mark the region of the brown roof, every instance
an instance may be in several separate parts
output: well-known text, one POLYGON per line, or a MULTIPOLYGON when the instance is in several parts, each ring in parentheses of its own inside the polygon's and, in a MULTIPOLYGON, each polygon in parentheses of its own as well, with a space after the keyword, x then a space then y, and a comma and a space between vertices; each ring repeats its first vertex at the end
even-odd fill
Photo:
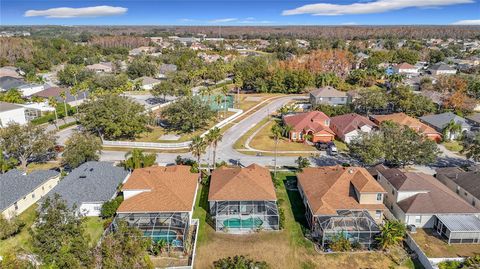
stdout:
POLYGON ((253 164, 245 168, 235 167, 236 168, 221 167, 213 171, 211 177, 208 200, 215 201, 276 201, 276 195, 275 190, 269 170, 256 164, 253 164))
POLYGON ((435 176, 439 179, 443 179, 443 177, 448 178, 462 188, 478 199, 480 199, 480 172, 476 170, 469 171, 465 171, 458 167, 449 167, 447 168, 442 168, 436 169, 437 175, 435 176))
POLYGON ((144 191, 123 201, 116 212, 184 212, 191 211, 194 204, 199 174, 190 172, 190 166, 177 165, 165 167, 156 166, 145 168, 135 169, 127 181, 122 188, 123 191, 134 190, 142 190, 144 191))
POLYGON ((409 116, 404 113, 393 113, 395 114, 380 115, 376 115, 372 116, 374 120, 380 124, 381 123, 385 121, 391 121, 401 125, 404 125, 409 127, 420 133, 425 134, 436 134, 441 135, 435 129, 421 122, 417 119, 409 116))
POLYGON ((418 193, 406 199, 402 200, 397 203, 400 208, 406 213, 423 213, 427 214, 452 213, 478 213, 480 211, 469 204, 432 176, 423 173, 409 172, 405 172, 399 169, 389 169, 382 166, 376 166, 378 172, 384 176, 392 185, 397 191, 418 192, 418 193))
POLYGON ((395 68, 400 69, 412 69, 416 68, 412 65, 405 62, 400 64, 399 64, 395 66, 395 68))
POLYGON ((371 121, 367 118, 363 116, 359 115, 355 113, 351 113, 343 115, 336 116, 331 118, 331 124, 332 128, 335 128, 338 136, 344 136, 349 133, 355 130, 360 128, 365 125, 372 127, 374 127, 377 125, 371 121))
POLYGON ((316 133, 323 131, 325 131, 333 135, 336 135, 328 126, 330 119, 327 115, 322 112, 318 111, 311 111, 309 112, 299 113, 291 115, 287 115, 283 117, 284 122, 288 125, 292 127, 294 131, 299 132, 304 131, 308 132, 310 129, 316 133))
POLYGON ((330 86, 328 86, 320 88, 310 91, 310 95, 311 94, 316 97, 347 97, 347 94, 344 92, 338 90, 330 86))
POLYGON ((354 186, 358 192, 365 193, 384 193, 384 190, 367 171, 364 167, 352 167, 330 166, 331 167, 304 168, 302 172, 297 174, 298 182, 304 192, 312 211, 314 215, 333 215, 337 214, 337 210, 384 210, 384 204, 360 204, 355 194, 350 186, 354 186))
POLYGON ((60 96, 60 93, 65 91, 66 93, 68 90, 69 89, 58 87, 50 87, 50 88, 43 90, 32 95, 47 98, 51 97, 55 97, 60 96))

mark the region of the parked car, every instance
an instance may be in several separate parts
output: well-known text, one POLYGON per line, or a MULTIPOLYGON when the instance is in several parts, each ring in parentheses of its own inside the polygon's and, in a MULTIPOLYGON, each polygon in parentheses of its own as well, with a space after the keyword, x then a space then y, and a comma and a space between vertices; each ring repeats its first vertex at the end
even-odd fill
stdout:
POLYGON ((322 142, 317 142, 316 144, 315 142, 315 146, 318 150, 322 151, 326 151, 328 148, 328 143, 322 142))
POLYGON ((338 152, 338 150, 336 146, 333 142, 332 142, 328 144, 328 148, 327 151, 329 155, 336 155, 338 152))

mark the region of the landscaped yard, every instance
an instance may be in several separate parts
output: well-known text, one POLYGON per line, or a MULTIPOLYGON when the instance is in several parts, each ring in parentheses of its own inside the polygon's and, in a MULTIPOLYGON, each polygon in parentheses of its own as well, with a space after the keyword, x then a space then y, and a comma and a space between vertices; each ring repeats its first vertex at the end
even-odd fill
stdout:
POLYGON ((427 256, 432 258, 441 257, 459 257, 472 256, 476 254, 480 254, 480 244, 453 244, 449 245, 442 239, 437 236, 432 229, 417 229, 417 232, 411 235, 416 242, 419 246, 424 251, 427 256))
POLYGON ((85 217, 85 219, 83 225, 85 232, 89 235, 90 239, 91 246, 95 246, 99 240, 104 230, 103 228, 103 224, 104 220, 103 220, 99 217, 85 217))
POLYGON ((60 166, 60 165, 59 161, 48 161, 50 162, 38 163, 32 163, 28 164, 27 169, 27 173, 31 173, 32 171, 39 170, 45 170, 59 168, 60 166))
POLYGON ((458 141, 455 140, 443 142, 444 147, 447 149, 454 152, 460 152, 463 148, 462 144, 458 141))
POLYGON ((401 265, 396 264, 393 260, 405 255, 405 251, 400 248, 392 252, 392 258, 380 252, 372 253, 346 254, 320 254, 315 251, 313 243, 304 238, 303 231, 305 226, 304 209, 303 204, 297 191, 287 191, 284 184, 284 180, 295 181, 296 179, 293 173, 281 172, 278 176, 280 183, 276 191, 279 205, 285 212, 285 229, 275 232, 262 232, 245 235, 233 235, 222 233, 217 233, 205 220, 207 207, 208 189, 200 187, 194 212, 194 218, 200 218, 200 229, 198 234, 195 264, 195 268, 212 268, 212 262, 224 257, 239 255, 245 255, 257 260, 264 260, 273 268, 341 268, 345 269, 356 268, 398 268, 414 268, 412 260, 408 259, 401 265))
POLYGON ((5 240, 0 240, 0 256, 4 255, 9 252, 16 251, 14 252, 22 251, 22 250, 27 252, 31 251, 31 237, 28 228, 32 226, 35 220, 37 215, 36 210, 38 205, 33 205, 18 216, 25 224, 25 225, 19 234, 16 235, 5 240))

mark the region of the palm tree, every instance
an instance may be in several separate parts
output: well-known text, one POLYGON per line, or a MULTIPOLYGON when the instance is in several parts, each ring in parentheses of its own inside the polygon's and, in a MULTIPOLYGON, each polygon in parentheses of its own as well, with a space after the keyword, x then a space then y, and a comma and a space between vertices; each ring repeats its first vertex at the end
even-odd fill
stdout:
POLYGON ((213 127, 215 128, 210 129, 206 136, 206 139, 208 143, 212 146, 213 150, 213 162, 212 160, 213 165, 212 166, 214 170, 216 167, 216 150, 219 142, 222 140, 223 136, 221 133, 220 129, 217 127, 213 127))
POLYGON ((67 106, 66 101, 66 91, 64 90, 60 93, 60 97, 63 99, 65 114, 65 118, 64 120, 66 124, 66 119, 68 116, 67 106))
POLYGON ((48 100, 48 104, 52 107, 54 108, 55 120, 55 126, 58 131, 58 127, 57 125, 58 119, 57 108, 58 104, 55 98, 53 97, 49 97, 48 100))
POLYGON ((271 131, 271 133, 273 138, 275 141, 275 149, 274 168, 274 176, 276 179, 277 165, 277 151, 279 140, 282 136, 283 131, 281 126, 276 123, 272 126, 271 131))
POLYGON ((282 132, 283 136, 284 136, 290 139, 290 132, 293 131, 293 127, 289 125, 284 125, 282 128, 282 132))
POLYGON ((443 131, 443 136, 446 141, 451 140, 452 135, 454 135, 462 132, 462 128, 461 124, 457 123, 452 119, 444 128, 443 131))
POLYGON ((228 89, 226 86, 223 86, 221 89, 222 93, 224 96, 224 117, 226 117, 227 109, 227 99, 229 90, 228 89))
POLYGON ((388 221, 380 227, 380 234, 376 239, 379 243, 380 247, 384 250, 401 242, 405 236, 406 232, 406 229, 405 224, 397 220, 392 220, 394 221, 388 221))
POLYGON ((197 158, 197 162, 199 171, 201 166, 200 163, 201 155, 205 153, 207 147, 207 143, 206 142, 203 138, 198 135, 194 137, 193 137, 192 141, 190 145, 190 150, 193 156, 197 158))
POLYGON ((313 138, 313 135, 306 133, 308 134, 304 134, 303 137, 303 142, 306 143, 313 138))
POLYGON ((152 166, 155 163, 156 159, 156 154, 152 153, 153 154, 144 154, 143 150, 136 148, 133 149, 133 150, 126 153, 125 156, 125 160, 124 165, 126 169, 130 169, 131 170, 139 168, 148 167, 152 166))
POLYGON ((220 110, 220 105, 222 101, 222 96, 220 95, 216 95, 214 98, 215 101, 217 105, 217 117, 219 116, 220 110))
POLYGON ((77 102, 77 93, 78 95, 80 85, 75 85, 70 89, 70 93, 74 98, 76 107, 76 111, 78 114, 78 105, 76 104, 77 102))

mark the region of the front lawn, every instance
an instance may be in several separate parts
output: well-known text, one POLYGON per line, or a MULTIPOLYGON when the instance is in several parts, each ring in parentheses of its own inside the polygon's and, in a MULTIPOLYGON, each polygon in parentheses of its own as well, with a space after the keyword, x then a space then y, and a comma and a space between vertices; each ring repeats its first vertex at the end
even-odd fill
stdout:
POLYGON ((20 220, 22 220, 25 224, 20 233, 14 236, 4 240, 0 240, 0 256, 4 255, 10 252, 20 252, 24 251, 26 252, 30 252, 32 247, 31 244, 31 237, 28 229, 32 226, 35 221, 37 217, 37 206, 38 205, 34 204, 18 216, 20 220))
POLYGON ((417 229, 417 233, 410 234, 419 246, 425 253, 429 257, 433 258, 446 257, 467 257, 475 255, 480 253, 480 244, 454 244, 448 245, 446 241, 440 238, 436 235, 432 229, 417 229))
POLYGON ((458 141, 454 140, 449 141, 443 142, 443 144, 447 150, 454 152, 459 152, 463 149, 463 145, 458 141))

